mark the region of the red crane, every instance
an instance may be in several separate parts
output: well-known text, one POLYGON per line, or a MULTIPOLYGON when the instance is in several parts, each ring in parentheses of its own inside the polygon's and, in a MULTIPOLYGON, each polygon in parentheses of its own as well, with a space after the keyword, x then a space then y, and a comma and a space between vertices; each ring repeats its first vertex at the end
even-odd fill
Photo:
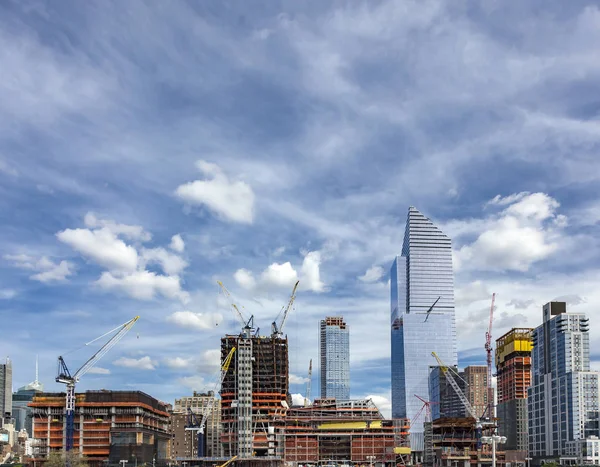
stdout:
POLYGON ((488 402, 486 411, 489 418, 492 419, 494 414, 493 413, 494 403, 493 399, 494 393, 492 385, 492 334, 493 316, 495 300, 495 292, 492 295, 492 301, 490 310, 489 323, 488 329, 486 333, 485 349, 487 353, 487 382, 488 402))

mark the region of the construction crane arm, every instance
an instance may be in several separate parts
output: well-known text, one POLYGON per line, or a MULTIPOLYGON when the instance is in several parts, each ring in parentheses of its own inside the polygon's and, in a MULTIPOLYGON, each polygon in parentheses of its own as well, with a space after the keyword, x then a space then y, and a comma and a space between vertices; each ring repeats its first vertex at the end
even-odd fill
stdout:
POLYGON ((231 307, 232 307, 236 314, 239 320, 242 325, 242 327, 246 327, 248 325, 248 321, 246 320, 241 312, 238 307, 233 300, 231 294, 221 281, 217 281, 218 284, 222 290, 225 296, 229 299, 231 307))
POLYGON ((238 456, 236 455, 231 458, 224 463, 216 467, 226 467, 232 462, 236 459, 237 459, 238 456))
MULTIPOLYGON (((89 359, 73 374, 72 379, 76 382, 96 364, 113 346, 117 344, 138 320, 140 316, 137 316, 118 328, 118 332, 106 343, 89 359)), ((61 360, 64 367, 62 368, 67 369, 63 359, 59 356, 59 363, 61 360)), ((96 339, 90 342, 91 343, 98 339, 96 339)))
MULTIPOLYGON (((214 392, 215 396, 218 390, 221 386, 225 378, 237 347, 232 347, 232 348, 225 359, 221 367, 220 377, 216 384, 214 392)), ((212 412, 217 397, 212 397, 208 402, 205 408, 202 413, 202 417, 199 428, 202 433, 205 426, 208 418, 212 412)))
POLYGON ((277 325, 277 318, 272 324, 272 330, 273 334, 282 334, 289 312, 291 309, 295 300, 296 294, 297 289, 300 281, 297 281, 294 286, 288 303, 282 313, 281 322, 277 325))
POLYGON ((450 371, 448 371, 448 366, 444 364, 437 354, 433 351, 432 354, 437 361, 444 374, 445 374, 448 381, 451 385, 457 395, 471 416, 477 420, 479 420, 479 418, 469 401, 460 388, 458 384, 455 380, 450 371))

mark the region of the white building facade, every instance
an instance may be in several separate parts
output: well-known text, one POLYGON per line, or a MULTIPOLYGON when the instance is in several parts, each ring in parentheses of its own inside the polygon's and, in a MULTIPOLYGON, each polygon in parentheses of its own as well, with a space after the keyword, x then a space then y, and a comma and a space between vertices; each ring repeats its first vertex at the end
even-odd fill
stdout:
POLYGON ((590 371, 589 320, 584 313, 567 313, 565 302, 551 302, 543 306, 543 323, 533 331, 532 372, 532 386, 528 389, 529 455, 533 460, 571 458, 578 448, 585 445, 587 450, 587 439, 593 440, 600 436, 599 401, 599 373, 590 371))

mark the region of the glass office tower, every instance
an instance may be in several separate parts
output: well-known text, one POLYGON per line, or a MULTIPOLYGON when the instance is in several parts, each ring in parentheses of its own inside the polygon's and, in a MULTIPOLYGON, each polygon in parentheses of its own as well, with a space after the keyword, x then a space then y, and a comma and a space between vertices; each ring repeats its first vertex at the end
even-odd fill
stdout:
POLYGON ((338 400, 350 400, 349 351, 349 329, 342 317, 327 317, 319 322, 319 346, 320 368, 320 394, 321 398, 334 398, 338 400))
MULTIPOLYGON (((422 407, 422 403, 414 394, 429 399, 429 367, 438 365, 431 353, 435 351, 448 366, 457 366, 457 350, 454 305, 451 240, 426 217, 415 208, 410 206, 408 215, 401 257, 396 257, 391 269, 391 318, 392 416, 396 418, 407 418, 412 420, 422 407)), ((423 451, 423 420, 416 420, 411 429, 411 448, 415 451, 423 451)))

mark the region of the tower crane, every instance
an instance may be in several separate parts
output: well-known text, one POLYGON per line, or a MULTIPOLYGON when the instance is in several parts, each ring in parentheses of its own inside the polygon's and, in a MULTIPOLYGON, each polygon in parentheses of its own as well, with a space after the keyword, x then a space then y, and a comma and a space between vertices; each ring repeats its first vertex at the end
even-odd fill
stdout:
POLYGON ((74 421, 75 399, 75 386, 83 375, 87 373, 113 346, 117 344, 138 320, 138 316, 112 330, 85 344, 86 346, 116 331, 116 334, 107 342, 72 375, 71 374, 62 356, 58 356, 58 374, 55 381, 66 385, 66 404, 65 408, 66 422, 65 445, 65 451, 69 451, 73 448, 74 440, 74 421))
POLYGON ((492 346, 491 342, 492 338, 492 331, 495 297, 495 293, 493 293, 490 311, 488 329, 485 335, 486 339, 484 347, 487 353, 487 390, 488 402, 486 410, 487 416, 490 420, 493 418, 494 398, 494 393, 492 383, 492 346))
POLYGON ((295 300, 297 290, 299 283, 297 280, 294 286, 288 303, 282 310, 276 318, 272 323, 271 327, 272 333, 272 337, 279 337, 279 338, 283 336, 283 329, 288 316, 289 312, 292 307, 295 300), (281 315, 281 320, 279 324, 277 324, 277 319, 281 315))
POLYGON ((238 320, 242 326, 242 332, 246 337, 250 337, 251 334, 254 330, 254 319, 253 314, 247 321, 246 319, 234 301, 231 294, 221 281, 217 281, 217 282, 226 298, 229 300, 230 304, 236 315, 238 320))
POLYGON ((477 414, 467 398, 454 378, 451 371, 449 371, 449 367, 445 364, 435 352, 431 352, 438 363, 447 380, 450 384, 471 417, 475 418, 475 423, 477 443, 477 448, 481 448, 482 425, 480 417, 477 414))
POLYGON ((197 458, 204 457, 204 453, 205 441, 204 437, 207 420, 213 410, 216 399, 216 395, 220 388, 225 378, 236 350, 233 346, 232 348, 226 357, 220 369, 220 376, 215 385, 213 392, 213 397, 209 399, 206 405, 200 414, 202 418, 199 420, 191 408, 188 408, 188 416, 187 425, 185 428, 186 431, 197 431, 197 458))
POLYGON ((306 394, 304 406, 306 407, 310 404, 311 400, 311 396, 312 374, 312 359, 310 359, 309 366, 307 383, 306 384, 306 394))

